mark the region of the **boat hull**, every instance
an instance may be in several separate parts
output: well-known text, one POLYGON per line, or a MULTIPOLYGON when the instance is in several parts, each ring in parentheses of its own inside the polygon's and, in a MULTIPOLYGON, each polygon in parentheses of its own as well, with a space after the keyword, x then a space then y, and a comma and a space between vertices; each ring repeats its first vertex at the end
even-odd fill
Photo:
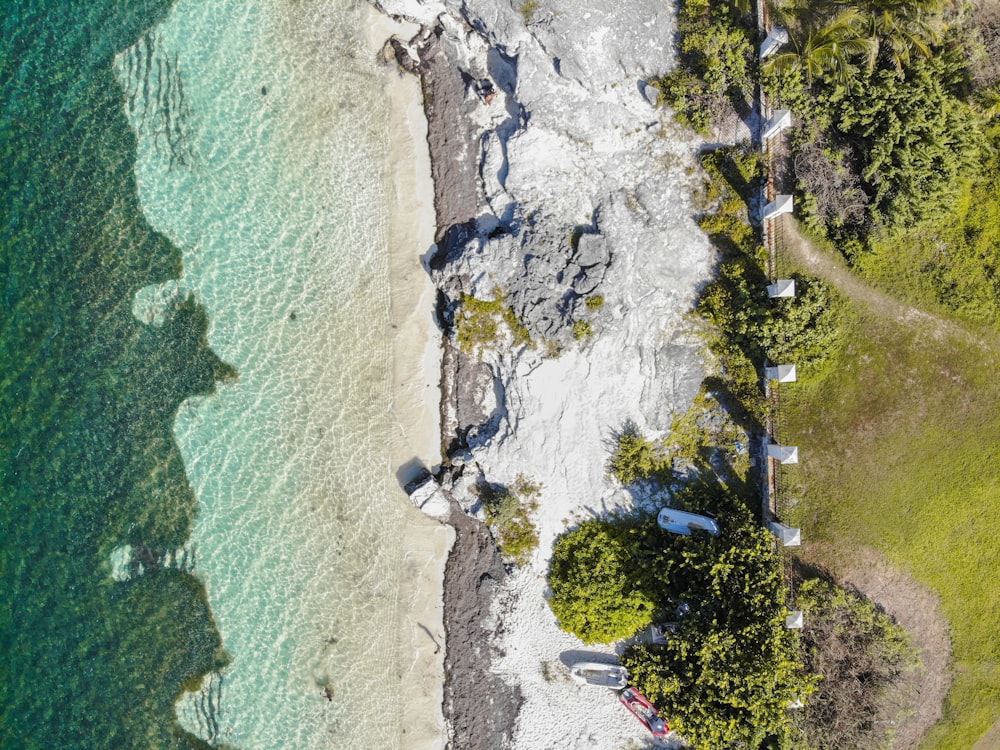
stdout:
POLYGON ((673 533, 690 536, 695 532, 704 532, 714 536, 719 535, 720 530, 716 521, 706 516, 677 510, 672 508, 662 508, 656 518, 660 527, 673 533))
POLYGON ((573 679, 580 684, 587 684, 617 690, 627 687, 628 675, 627 671, 623 666, 588 662, 580 662, 572 665, 570 669, 573 679))
POLYGON ((666 720, 660 717, 656 709, 652 704, 637 688, 629 686, 619 694, 619 699, 654 736, 661 737, 666 736, 670 730, 666 720))

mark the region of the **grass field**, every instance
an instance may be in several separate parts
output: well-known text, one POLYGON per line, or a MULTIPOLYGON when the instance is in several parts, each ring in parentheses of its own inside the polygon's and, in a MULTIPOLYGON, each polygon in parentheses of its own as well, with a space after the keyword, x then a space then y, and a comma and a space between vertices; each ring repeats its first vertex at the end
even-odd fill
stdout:
POLYGON ((802 526, 805 539, 828 542, 845 555, 856 545, 869 545, 938 594, 953 634, 954 682, 945 706, 945 715, 923 743, 923 748, 967 750, 1000 716, 1000 360, 1000 339, 994 331, 974 329, 928 317, 910 316, 902 320, 873 304, 848 299, 843 324, 846 343, 819 379, 782 387, 782 442, 799 445, 802 464, 783 468, 782 483, 788 494, 800 498, 791 518, 802 526))

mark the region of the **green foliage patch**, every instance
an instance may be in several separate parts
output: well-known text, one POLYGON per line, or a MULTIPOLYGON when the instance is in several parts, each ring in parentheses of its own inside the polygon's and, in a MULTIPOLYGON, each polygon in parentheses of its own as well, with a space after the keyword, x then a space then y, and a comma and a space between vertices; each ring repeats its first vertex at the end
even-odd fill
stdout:
POLYGON ((498 545, 503 555, 508 561, 518 564, 525 564, 538 545, 539 540, 536 526, 531 518, 531 513, 537 509, 541 487, 520 474, 513 484, 506 488, 500 488, 489 486, 482 490, 483 507, 487 524, 493 528, 497 536, 498 545))
POLYGON ((798 364, 806 379, 819 371, 839 344, 838 313, 839 297, 818 279, 794 273, 797 293, 793 298, 769 299, 766 290, 768 279, 765 273, 766 252, 761 246, 756 233, 746 220, 746 206, 739 192, 750 193, 761 172, 759 161, 746 155, 741 148, 724 148, 703 155, 703 161, 709 180, 705 198, 717 208, 701 217, 699 224, 724 254, 716 278, 706 286, 698 303, 698 312, 715 326, 708 346, 719 358, 726 379, 719 386, 726 391, 729 404, 746 422, 762 424, 766 410, 761 383, 763 362, 798 364))
POLYGON ((530 333, 510 306, 506 305, 502 291, 495 288, 493 300, 483 300, 467 294, 463 296, 455 314, 456 339, 462 351, 471 354, 484 347, 498 346, 504 335, 509 335, 515 345, 532 345, 530 333))
POLYGON ((562 627, 589 643, 627 638, 659 617, 670 617, 680 602, 691 608, 666 645, 630 645, 622 659, 634 682, 658 707, 676 729, 697 747, 718 748, 737 746, 757 747, 766 736, 790 736, 794 729, 786 706, 794 699, 810 694, 813 680, 806 675, 797 656, 797 634, 784 627, 786 589, 781 564, 768 533, 758 525, 742 500, 720 484, 694 484, 676 495, 677 504, 693 511, 718 513, 722 530, 721 536, 684 537, 661 530, 653 518, 591 520, 556 540, 550 572, 551 606, 562 627))
POLYGON ((549 582, 552 592, 549 603, 562 628, 574 634, 586 643, 606 643, 628 637, 649 625, 657 608, 656 601, 647 591, 648 586, 637 585, 637 579, 647 575, 639 547, 643 531, 640 525, 591 520, 556 540, 550 565, 549 582))
POLYGON ((670 461, 663 448, 644 437, 633 424, 627 423, 615 438, 616 444, 615 449, 608 461, 609 472, 625 485, 655 476, 665 475, 669 471, 670 461))
POLYGON ((661 101, 673 109, 678 121, 701 133, 707 133, 713 124, 734 111, 733 101, 741 101, 747 91, 752 91, 751 72, 755 58, 751 27, 742 23, 744 16, 735 11, 731 3, 708 0, 682 0, 679 5, 678 22, 680 63, 676 70, 652 82, 661 90, 661 101))
POLYGON ((891 237, 875 238, 870 242, 870 251, 858 258, 857 266, 864 275, 892 293, 912 303, 931 307, 946 313, 955 313, 968 320, 997 326, 1000 321, 1000 156, 1000 130, 989 134, 993 149, 982 170, 972 172, 971 176, 954 179, 958 194, 947 210, 936 218, 902 230, 891 237))

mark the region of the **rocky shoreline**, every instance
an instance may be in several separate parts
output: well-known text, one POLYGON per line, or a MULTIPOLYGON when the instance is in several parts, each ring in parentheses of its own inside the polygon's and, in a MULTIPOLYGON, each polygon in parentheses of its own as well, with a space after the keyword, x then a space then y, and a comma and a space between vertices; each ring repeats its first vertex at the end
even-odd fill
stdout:
POLYGON ((535 4, 531 15, 511 4, 371 0, 383 14, 421 26, 414 38, 389 40, 383 56, 421 79, 433 178, 437 249, 428 264, 438 295, 436 314, 442 330, 441 429, 444 464, 417 504, 456 529, 456 540, 444 574, 444 620, 446 636, 444 711, 450 748, 581 747, 564 733, 583 731, 597 747, 636 728, 611 704, 595 707, 591 696, 573 698, 549 665, 578 646, 559 631, 544 602, 544 576, 552 540, 574 520, 601 510, 633 507, 644 500, 607 481, 603 469, 608 433, 629 420, 651 435, 663 434, 692 401, 702 380, 701 343, 688 316, 698 287, 708 276, 712 253, 693 223, 688 199, 694 166, 694 144, 681 132, 667 131, 646 77, 668 68, 674 20, 670 10, 643 0, 581 11, 557 3, 535 4), (510 485, 522 473, 543 485, 542 509, 538 514, 540 546, 530 565, 506 569, 489 529, 483 524, 478 487, 510 485), (468 297, 489 300, 499 295, 531 336, 530 346, 503 329, 496 346, 458 347, 454 329, 456 312, 468 297), (576 704, 554 723, 549 703, 569 697, 576 704))

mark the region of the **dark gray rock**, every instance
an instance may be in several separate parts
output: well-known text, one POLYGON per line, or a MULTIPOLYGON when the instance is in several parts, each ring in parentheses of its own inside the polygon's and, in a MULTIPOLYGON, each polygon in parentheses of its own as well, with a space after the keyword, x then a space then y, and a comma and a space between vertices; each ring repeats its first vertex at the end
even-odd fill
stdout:
POLYGON ((574 228, 549 217, 535 217, 517 230, 489 237, 477 235, 443 249, 432 265, 432 276, 437 286, 454 304, 466 293, 484 299, 493 299, 497 287, 502 291, 504 298, 535 339, 555 339, 567 344, 572 338, 572 328, 582 296, 593 293, 604 279, 611 262, 611 255, 603 238, 596 234, 584 234, 574 249, 574 228))

